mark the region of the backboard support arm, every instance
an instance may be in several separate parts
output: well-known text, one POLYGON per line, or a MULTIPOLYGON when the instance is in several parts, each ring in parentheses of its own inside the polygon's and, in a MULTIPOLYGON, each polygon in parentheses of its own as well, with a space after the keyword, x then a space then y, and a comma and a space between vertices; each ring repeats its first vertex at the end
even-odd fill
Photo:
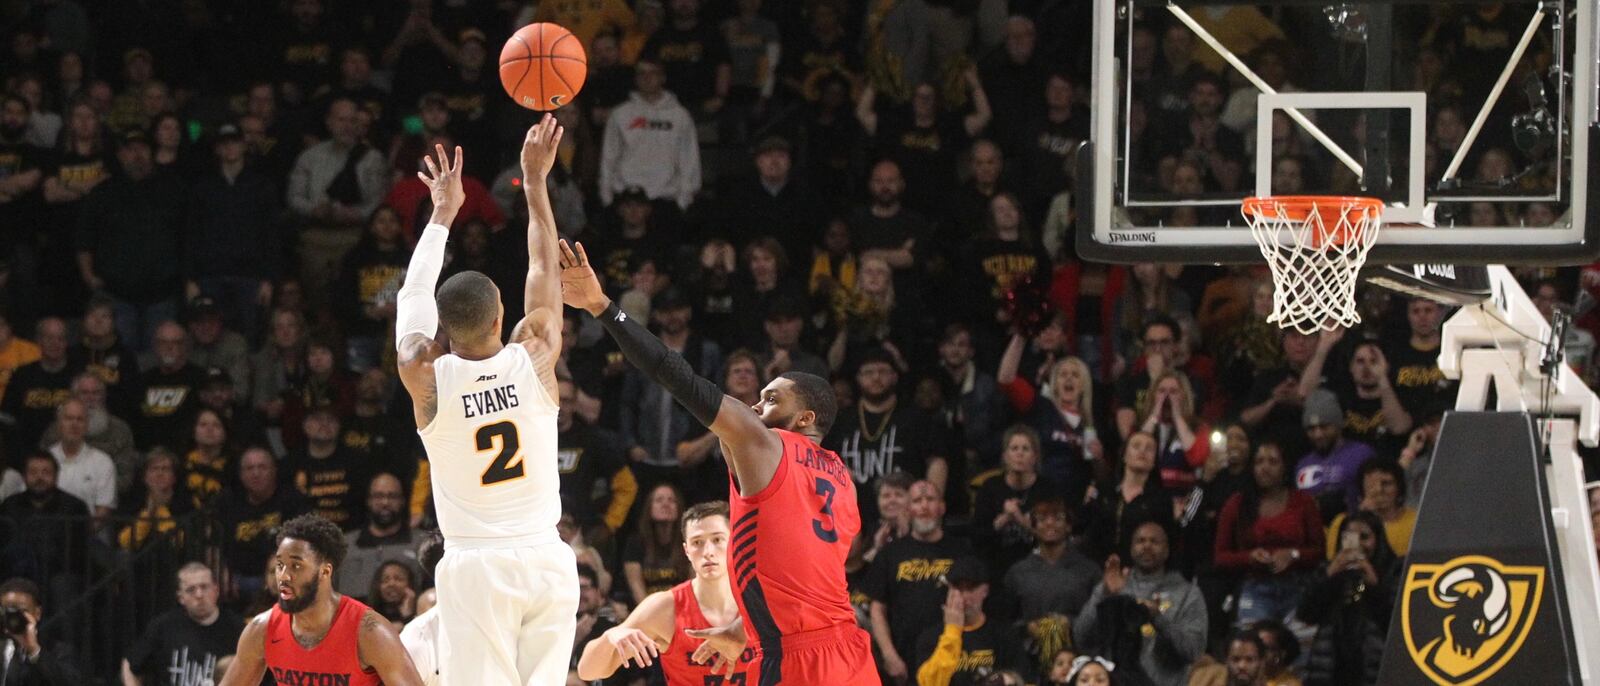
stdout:
POLYGON ((1539 368, 1552 329, 1504 265, 1488 266, 1492 298, 1460 309, 1442 327, 1439 366, 1445 377, 1460 381, 1455 411, 1527 412, 1535 416, 1549 459, 1545 466, 1551 512, 1564 573, 1563 578, 1583 685, 1600 686, 1600 562, 1596 555, 1582 463, 1577 451, 1578 442, 1593 448, 1600 444, 1600 400, 1567 364, 1558 364, 1548 377, 1539 368), (1491 388, 1494 392, 1495 407, 1488 407, 1491 388))

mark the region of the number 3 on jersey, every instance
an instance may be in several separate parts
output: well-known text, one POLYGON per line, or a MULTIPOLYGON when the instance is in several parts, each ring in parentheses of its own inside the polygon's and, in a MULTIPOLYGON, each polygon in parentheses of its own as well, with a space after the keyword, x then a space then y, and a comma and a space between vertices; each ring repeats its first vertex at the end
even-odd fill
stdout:
POLYGON ((838 533, 834 526, 831 508, 836 492, 836 485, 824 478, 818 476, 815 480, 816 494, 824 500, 819 509, 821 517, 813 519, 813 532, 821 540, 828 543, 835 543, 838 539, 838 533))
POLYGON ((746 686, 746 672, 737 672, 725 679, 722 675, 708 675, 703 678, 703 682, 704 686, 746 686))
POLYGON ((525 473, 523 462, 519 457, 520 441, 516 425, 509 420, 482 426, 475 434, 476 446, 481 453, 495 449, 495 438, 499 439, 498 454, 482 474, 481 484, 487 486, 523 477, 525 473))

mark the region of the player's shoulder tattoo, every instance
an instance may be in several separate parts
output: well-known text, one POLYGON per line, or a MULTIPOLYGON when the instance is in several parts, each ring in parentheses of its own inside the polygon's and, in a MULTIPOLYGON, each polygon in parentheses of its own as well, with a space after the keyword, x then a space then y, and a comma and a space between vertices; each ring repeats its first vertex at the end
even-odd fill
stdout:
POLYGON ((364 631, 370 631, 377 630, 384 627, 391 627, 388 620, 375 610, 368 609, 362 618, 360 628, 364 631))
POLYGON ((397 351, 397 364, 407 364, 425 355, 434 342, 423 334, 414 332, 409 334, 401 341, 397 351))
POLYGON ((421 397, 414 399, 421 413, 430 421, 437 416, 438 408, 438 395, 435 389, 430 388, 421 394, 421 397))

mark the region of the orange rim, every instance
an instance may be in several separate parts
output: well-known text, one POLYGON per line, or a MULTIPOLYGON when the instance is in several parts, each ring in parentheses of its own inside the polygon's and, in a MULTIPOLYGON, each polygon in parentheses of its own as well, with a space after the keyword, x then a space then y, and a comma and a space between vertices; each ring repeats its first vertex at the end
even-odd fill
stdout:
POLYGON ((1293 222, 1304 222, 1314 212, 1320 216, 1322 228, 1321 235, 1313 237, 1314 245, 1328 244, 1341 245, 1350 240, 1350 233, 1357 228, 1356 220, 1364 215, 1370 221, 1381 217, 1384 202, 1377 198, 1354 196, 1335 196, 1301 195, 1297 196, 1271 196, 1246 198, 1242 204, 1242 213, 1260 219, 1275 219, 1281 217, 1293 222))
POLYGON ((1243 212, 1260 217, 1278 217, 1280 209, 1286 218, 1296 221, 1304 221, 1314 209, 1326 222, 1337 220, 1341 211, 1347 216, 1361 212, 1372 213, 1374 217, 1382 213, 1383 201, 1377 198, 1354 196, 1323 196, 1305 195, 1301 196, 1271 196, 1246 198, 1243 202, 1243 212))

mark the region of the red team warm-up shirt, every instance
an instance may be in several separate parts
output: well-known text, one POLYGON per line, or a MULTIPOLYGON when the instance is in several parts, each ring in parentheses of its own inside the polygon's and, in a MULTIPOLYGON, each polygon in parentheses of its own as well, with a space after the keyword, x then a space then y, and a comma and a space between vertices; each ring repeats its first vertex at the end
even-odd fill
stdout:
POLYGON ((270 611, 264 656, 269 671, 279 685, 334 683, 353 686, 380 686, 382 682, 375 670, 361 667, 359 656, 359 633, 361 622, 369 607, 347 596, 343 596, 329 631, 317 645, 309 649, 303 648, 294 638, 291 625, 292 615, 282 612, 275 603, 270 611))
MULTIPOLYGON (((856 624, 856 615, 849 602, 844 566, 851 544, 861 527, 855 485, 848 466, 836 455, 798 433, 776 430, 783 443, 783 455, 770 483, 762 491, 745 498, 734 483, 730 491, 731 539, 729 557, 734 589, 751 643, 761 646, 761 683, 799 683, 810 669, 805 659, 785 660, 785 653, 796 653, 808 632, 840 631, 838 643, 868 640, 856 624)), ((863 664, 853 665, 877 678, 867 649, 863 664)))
POLYGON ((660 661, 668 686, 756 686, 759 682, 759 648, 753 643, 747 646, 739 661, 738 669, 731 675, 714 674, 710 665, 696 664, 691 657, 701 642, 684 635, 685 630, 712 628, 704 616, 694 594, 692 581, 685 581, 672 589, 674 605, 674 625, 671 642, 662 654, 660 661))

